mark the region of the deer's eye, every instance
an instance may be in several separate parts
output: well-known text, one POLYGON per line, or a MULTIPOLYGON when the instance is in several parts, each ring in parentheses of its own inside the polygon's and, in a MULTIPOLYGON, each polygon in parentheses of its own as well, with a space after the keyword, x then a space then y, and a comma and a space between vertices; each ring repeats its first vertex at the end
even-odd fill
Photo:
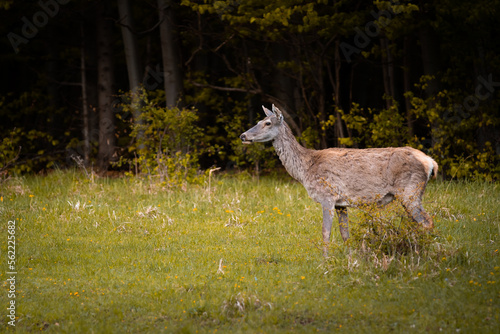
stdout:
POLYGON ((266 121, 265 124, 266 126, 270 126, 271 124, 271 122, 270 121, 266 121))

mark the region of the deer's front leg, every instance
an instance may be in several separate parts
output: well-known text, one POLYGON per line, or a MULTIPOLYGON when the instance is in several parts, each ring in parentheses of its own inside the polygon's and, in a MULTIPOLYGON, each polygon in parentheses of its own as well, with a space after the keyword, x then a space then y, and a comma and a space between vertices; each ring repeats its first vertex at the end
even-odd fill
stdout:
POLYGON ((347 208, 345 207, 336 207, 336 211, 339 218, 339 226, 341 235, 344 242, 349 238, 348 219, 347 208))
POLYGON ((323 223, 322 227, 323 241, 324 242, 323 249, 324 256, 327 256, 328 249, 328 245, 330 240, 331 230, 332 226, 333 218, 331 211, 329 208, 323 207, 323 223))

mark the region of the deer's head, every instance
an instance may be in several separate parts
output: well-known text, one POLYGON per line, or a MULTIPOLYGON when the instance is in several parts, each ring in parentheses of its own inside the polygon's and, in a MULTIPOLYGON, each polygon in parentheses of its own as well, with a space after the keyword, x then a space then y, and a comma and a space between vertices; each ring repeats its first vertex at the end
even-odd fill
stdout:
POLYGON ((271 111, 263 106, 262 107, 267 117, 260 121, 253 127, 247 131, 240 135, 240 139, 242 140, 243 144, 250 144, 254 142, 263 142, 272 141, 279 133, 279 129, 283 123, 283 116, 281 111, 273 105, 271 111))

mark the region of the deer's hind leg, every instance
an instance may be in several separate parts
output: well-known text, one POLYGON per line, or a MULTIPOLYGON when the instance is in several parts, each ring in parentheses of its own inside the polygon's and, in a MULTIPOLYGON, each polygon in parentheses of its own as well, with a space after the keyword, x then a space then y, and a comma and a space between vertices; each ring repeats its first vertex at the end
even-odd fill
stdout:
MULTIPOLYGON (((332 226, 333 222, 333 216, 332 211, 334 210, 327 207, 323 206, 323 222, 322 229, 324 248, 323 247, 324 256, 328 256, 328 245, 330 241, 331 231, 332 226)), ((349 238, 347 207, 335 207, 339 220, 339 226, 341 235, 344 242, 349 238)))
POLYGON ((335 207, 339 220, 339 227, 342 238, 345 243, 349 237, 348 216, 346 207, 335 207))
POLYGON ((432 229, 434 226, 432 218, 429 215, 424 209, 420 201, 417 203, 403 203, 403 205, 406 210, 408 214, 412 219, 413 220, 427 229, 432 229))
POLYGON ((403 195, 402 205, 405 209, 412 220, 421 225, 427 229, 432 229, 434 226, 433 221, 429 214, 424 210, 422 203, 422 197, 425 184, 421 189, 419 188, 413 191, 406 191, 403 195))

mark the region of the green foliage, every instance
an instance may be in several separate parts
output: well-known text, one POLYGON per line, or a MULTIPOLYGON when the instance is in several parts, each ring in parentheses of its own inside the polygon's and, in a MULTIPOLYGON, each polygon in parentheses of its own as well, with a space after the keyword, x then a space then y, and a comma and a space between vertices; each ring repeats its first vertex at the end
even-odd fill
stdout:
POLYGON ((368 121, 363 115, 362 117, 363 110, 358 103, 353 103, 347 112, 340 109, 339 110, 346 125, 351 135, 345 138, 339 138, 340 145, 345 145, 349 147, 356 146, 360 143, 364 141, 365 133, 365 127, 368 121))
POLYGON ((0 171, 9 170, 14 174, 18 174, 36 171, 42 168, 49 168, 53 167, 54 163, 58 158, 46 153, 46 148, 52 148, 58 145, 60 142, 47 133, 35 130, 26 131, 20 128, 13 128, 0 142, 0 171))
POLYGON ((341 143, 348 146, 379 147, 395 147, 408 145, 410 141, 405 117, 401 113, 397 102, 387 97, 391 102, 390 108, 378 110, 371 107, 366 111, 362 108, 357 103, 353 103, 348 112, 341 111, 342 117, 352 136, 341 140, 341 143))
MULTIPOLYGON (((140 173, 150 176, 156 176, 169 187, 176 186, 184 186, 188 183, 198 183, 204 180, 199 170, 199 157, 207 148, 203 141, 203 131, 197 124, 198 119, 197 110, 193 108, 167 108, 159 106, 164 100, 163 91, 151 92, 140 90, 137 106, 132 103, 123 104, 123 114, 132 114, 135 108, 140 109, 140 117, 132 122, 130 135, 133 140, 128 149, 128 158, 122 156, 117 165, 129 164, 137 167, 140 173)), ((126 97, 131 97, 131 93, 127 93, 126 97)))
POLYGON ((0 143, 0 171, 3 171, 10 167, 19 157, 21 146, 20 147, 21 133, 22 133, 21 129, 13 129, 8 135, 4 137, 0 143))
POLYGON ((15 0, 1 0, 0 3, 0 9, 7 10, 9 9, 14 1, 15 0))
MULTIPOLYGON (((494 111, 500 107, 498 100, 484 102, 484 106, 480 105, 476 108, 470 108, 465 103, 464 96, 471 97, 460 91, 442 90, 436 96, 425 99, 418 96, 411 92, 406 92, 406 97, 410 99, 413 108, 412 113, 418 118, 424 120, 431 131, 429 138, 422 138, 422 142, 428 143, 430 153, 440 165, 440 170, 450 177, 467 178, 476 178, 489 180, 498 179, 500 175, 500 157, 496 152, 491 141, 485 140, 483 146, 477 139, 477 132, 483 129, 499 127, 500 123, 500 117, 494 111)), ((421 90, 425 90, 429 80, 434 78, 424 77, 416 87, 421 90)), ((425 145, 420 144, 420 149, 425 145)))
POLYGON ((0 96, 0 116, 3 120, 0 124, 0 170, 8 170, 14 174, 32 173, 47 169, 65 165, 65 149, 71 146, 71 130, 62 131, 60 126, 65 119, 73 116, 68 114, 64 108, 57 108, 50 103, 50 99, 40 87, 33 87, 33 91, 24 91, 17 94, 11 93, 0 96), (21 126, 11 126, 17 123, 21 126))
POLYGON ((195 1, 183 0, 180 4, 190 7, 201 14, 216 14, 220 15, 221 19, 238 28, 239 32, 244 35, 248 34, 250 30, 257 31, 266 35, 275 40, 287 33, 301 33, 314 32, 324 36, 331 35, 333 29, 341 27, 344 32, 347 27, 342 27, 339 21, 341 17, 346 18, 343 13, 339 13, 337 18, 335 9, 341 5, 327 5, 328 1, 321 0, 312 2, 293 1, 293 3, 283 0, 270 2, 266 2, 261 0, 241 1, 206 1, 202 4, 195 1))
MULTIPOLYGON (((301 136, 297 138, 300 143, 301 143, 305 146, 310 148, 314 148, 319 142, 319 134, 317 130, 315 130, 311 125, 304 130, 302 131, 301 136)), ((325 128, 329 127, 327 126, 329 125, 325 124, 325 128)))
MULTIPOLYGON (((500 65, 498 13, 500 9, 500 0, 479 0, 474 2, 447 0, 437 2, 377 0, 364 2, 315 0, 184 0, 172 3, 171 9, 181 23, 176 30, 183 56, 179 63, 184 74, 184 102, 198 110, 161 110, 160 98, 153 104, 142 104, 145 114, 135 123, 119 122, 115 136, 122 158, 120 164, 175 185, 185 174, 187 179, 196 179, 200 163, 205 169, 210 163, 258 170, 271 169, 280 164, 270 144, 243 146, 237 136, 259 118, 261 102, 285 105, 296 124, 292 129, 305 146, 319 148, 338 145, 361 148, 410 145, 424 150, 438 161, 442 175, 447 178, 481 178, 497 181, 500 173, 498 131, 500 126, 498 76, 500 65), (397 86, 404 82, 406 90, 424 72, 434 72, 435 78, 423 76, 417 88, 403 94, 397 86), (477 87, 478 75, 491 74, 490 87, 477 87), (473 102, 477 93, 489 96, 467 110, 464 100, 473 102), (439 83, 431 93, 428 88, 429 79, 439 83), (396 96, 384 97, 391 103, 384 103, 382 92, 396 96), (330 96, 338 100, 326 103, 330 96), (342 123, 338 118, 337 112, 342 113, 342 123)), ((14 81, 5 80, 0 93, 1 169, 11 168, 15 172, 37 172, 49 166, 65 166, 64 150, 82 152, 83 133, 90 133, 90 164, 98 156, 96 144, 99 133, 96 69, 100 60, 90 42, 95 38, 96 17, 82 22, 78 16, 88 6, 87 2, 72 1, 53 7, 47 2, 0 1, 0 11, 7 13, 5 24, 0 28, 3 36, 17 34, 23 40, 19 55, 7 43, 2 55, 5 78, 16 77, 14 81), (82 54, 87 62, 87 98, 82 100, 81 73, 82 54), (36 22, 37 14, 54 10, 47 22, 36 22), (81 110, 83 100, 91 107, 85 122, 81 110), (80 31, 83 43, 72 43, 75 31, 80 31)), ((143 64, 148 64, 144 81, 154 85, 162 84, 161 71, 162 55, 157 42, 161 38, 158 29, 138 36, 138 48, 145 51, 143 64)), ((155 8, 137 3, 132 6, 138 31, 148 31, 150 18, 157 13, 155 8)), ((121 43, 114 43, 112 52, 117 74, 127 71, 121 43)), ((125 106, 128 120, 137 107, 125 106)), ((113 29, 111 39, 120 40, 119 30, 113 29)), ((117 10, 117 1, 109 3, 109 12, 117 10)), ((117 86, 123 89, 127 84, 117 76, 117 86)))
POLYGON ((370 146, 375 147, 392 147, 403 146, 409 142, 407 127, 405 122, 405 118, 401 115, 397 102, 393 100, 390 107, 377 112, 370 109, 370 113, 373 114, 373 118, 368 127, 371 133, 370 146))

